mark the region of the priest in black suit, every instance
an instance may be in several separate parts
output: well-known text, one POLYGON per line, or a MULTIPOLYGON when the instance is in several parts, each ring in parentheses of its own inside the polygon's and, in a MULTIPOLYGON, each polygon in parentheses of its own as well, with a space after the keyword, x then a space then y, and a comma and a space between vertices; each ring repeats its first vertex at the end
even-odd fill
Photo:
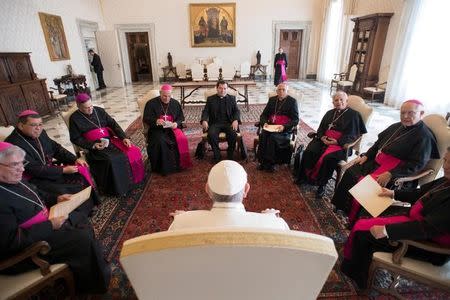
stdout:
POLYGON ((224 81, 221 80, 216 83, 217 94, 208 97, 206 105, 202 111, 201 122, 204 131, 208 131, 208 140, 214 152, 214 162, 220 161, 219 136, 219 132, 224 132, 226 135, 228 145, 227 154, 227 159, 233 159, 233 154, 236 146, 236 142, 238 127, 239 122, 240 124, 240 111, 237 105, 235 97, 227 94, 228 84, 224 81))
POLYGON ((104 69, 102 64, 100 56, 96 53, 95 53, 93 49, 90 49, 88 52, 89 54, 92 58, 91 65, 93 68, 97 76, 99 87, 98 86, 97 90, 105 89, 106 87, 103 77, 103 73, 104 69))

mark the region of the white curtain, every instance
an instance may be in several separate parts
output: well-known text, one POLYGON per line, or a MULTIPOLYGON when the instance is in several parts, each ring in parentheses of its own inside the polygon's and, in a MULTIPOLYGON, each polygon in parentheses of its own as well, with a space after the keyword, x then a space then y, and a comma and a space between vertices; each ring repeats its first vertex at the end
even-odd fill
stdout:
POLYGON ((343 0, 326 0, 324 4, 325 9, 324 20, 322 25, 321 44, 318 61, 318 70, 317 74, 318 80, 323 83, 329 83, 334 73, 339 73, 339 63, 340 53, 339 53, 342 28, 343 10, 343 0))
POLYGON ((450 111, 450 93, 445 87, 449 85, 450 55, 449 21, 450 1, 444 0, 423 1, 419 0, 406 0, 402 14, 390 72, 388 82, 385 99, 385 103, 398 109, 402 102, 408 99, 417 99, 423 102, 427 113, 440 113, 444 115, 450 111))

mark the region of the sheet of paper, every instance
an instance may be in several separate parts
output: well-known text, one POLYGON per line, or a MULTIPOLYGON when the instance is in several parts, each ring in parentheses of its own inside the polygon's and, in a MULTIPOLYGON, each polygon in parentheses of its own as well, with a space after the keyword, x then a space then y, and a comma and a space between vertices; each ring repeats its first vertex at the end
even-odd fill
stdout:
POLYGON ((50 208, 49 218, 51 218, 68 215, 68 214, 74 210, 88 199, 90 198, 92 187, 90 186, 75 194, 71 195, 70 200, 64 201, 54 205, 50 208))
POLYGON ((267 126, 263 127, 263 129, 269 132, 279 132, 278 127, 280 125, 265 125, 267 126))
POLYGON ((377 195, 382 191, 382 187, 369 175, 365 177, 349 190, 350 194, 374 217, 376 217, 389 207, 394 201, 394 200, 389 197, 381 197, 377 195))

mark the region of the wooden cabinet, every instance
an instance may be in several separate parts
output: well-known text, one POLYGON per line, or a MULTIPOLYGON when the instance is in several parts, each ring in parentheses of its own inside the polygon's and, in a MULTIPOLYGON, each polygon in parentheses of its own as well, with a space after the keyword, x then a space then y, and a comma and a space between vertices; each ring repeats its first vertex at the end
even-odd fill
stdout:
POLYGON ((0 126, 16 125, 17 119, 17 114, 26 109, 31 109, 37 111, 43 116, 53 113, 49 98, 45 79, 38 79, 35 74, 31 63, 29 53, 0 53, 0 126))
POLYGON ((379 72, 387 33, 389 25, 390 19, 393 13, 379 13, 351 19, 355 22, 353 38, 350 57, 348 66, 349 70, 356 63, 358 70, 353 86, 353 91, 362 94, 364 87, 370 86, 374 86, 378 81, 379 72))

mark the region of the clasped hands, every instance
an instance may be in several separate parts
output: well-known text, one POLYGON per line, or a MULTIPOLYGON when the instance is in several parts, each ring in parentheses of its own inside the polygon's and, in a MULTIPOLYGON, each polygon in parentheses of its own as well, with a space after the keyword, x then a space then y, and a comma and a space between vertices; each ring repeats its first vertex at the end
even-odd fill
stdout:
POLYGON ((335 139, 324 135, 324 136, 321 137, 321 140, 324 144, 329 145, 337 145, 338 143, 339 142, 335 139))
MULTIPOLYGON (((382 187, 385 187, 389 182, 392 178, 392 174, 388 171, 386 171, 382 173, 376 178, 376 180, 382 187)), ((356 163, 360 165, 361 165, 365 163, 368 159, 367 156, 363 155, 355 159, 356 160, 355 165, 356 163)))
MULTIPOLYGON (((102 142, 96 142, 95 144, 94 142, 93 148, 97 150, 102 150, 106 148, 106 144, 102 142)), ((128 148, 132 146, 130 139, 126 138, 122 140, 122 141, 127 148, 128 146, 128 148)))
POLYGON ((64 166, 63 169, 63 174, 70 174, 77 173, 78 171, 78 165, 86 167, 88 167, 88 163, 83 159, 79 158, 75 161, 75 165, 64 166))

